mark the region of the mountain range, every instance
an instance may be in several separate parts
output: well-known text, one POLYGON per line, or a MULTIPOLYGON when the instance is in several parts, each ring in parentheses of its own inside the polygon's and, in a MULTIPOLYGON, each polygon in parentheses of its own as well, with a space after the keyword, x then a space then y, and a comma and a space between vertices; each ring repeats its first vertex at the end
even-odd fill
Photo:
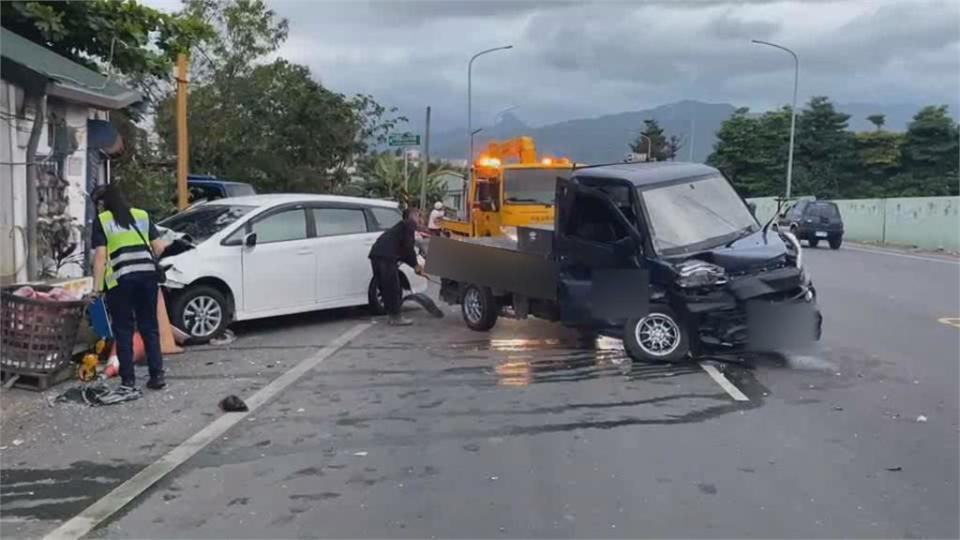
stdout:
MULTIPOLYGON (((645 119, 656 119, 667 136, 674 135, 680 136, 684 144, 677 159, 691 160, 691 148, 688 142, 692 140, 692 161, 704 162, 713 149, 716 132, 724 121, 738 108, 731 104, 685 100, 644 110, 625 112, 596 117, 569 120, 537 127, 529 126, 510 112, 503 113, 494 126, 484 126, 482 131, 475 136, 475 147, 478 151, 490 140, 500 140, 528 134, 534 138, 540 155, 564 156, 579 162, 598 163, 622 161, 629 150, 627 146, 641 130, 645 119)), ((886 129, 902 132, 921 105, 879 105, 863 103, 836 104, 837 110, 851 115, 849 126, 852 131, 866 131, 874 128, 865 118, 872 114, 886 114, 886 129)), ((439 133, 432 140, 432 155, 441 158, 462 160, 465 153, 466 129, 458 129, 439 133)))

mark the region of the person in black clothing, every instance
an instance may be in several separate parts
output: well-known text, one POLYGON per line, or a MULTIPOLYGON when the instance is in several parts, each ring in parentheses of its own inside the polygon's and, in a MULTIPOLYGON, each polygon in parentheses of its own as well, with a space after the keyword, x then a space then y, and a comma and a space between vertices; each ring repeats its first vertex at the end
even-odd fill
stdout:
POLYGON ((372 247, 369 254, 375 280, 382 296, 385 309, 388 315, 389 324, 397 326, 407 326, 413 322, 401 317, 400 312, 402 293, 400 284, 398 263, 402 262, 415 269, 418 274, 422 274, 422 267, 419 265, 415 249, 415 233, 419 226, 419 212, 415 209, 409 208, 404 210, 402 220, 386 231, 379 237, 372 247))

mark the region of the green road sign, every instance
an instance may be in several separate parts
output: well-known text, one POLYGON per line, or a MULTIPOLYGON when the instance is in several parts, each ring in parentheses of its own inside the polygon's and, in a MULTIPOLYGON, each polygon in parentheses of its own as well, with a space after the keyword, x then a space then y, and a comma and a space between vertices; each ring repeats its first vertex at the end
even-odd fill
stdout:
POLYGON ((398 146, 420 146, 420 135, 407 132, 402 134, 390 134, 388 137, 388 144, 393 147, 398 146))

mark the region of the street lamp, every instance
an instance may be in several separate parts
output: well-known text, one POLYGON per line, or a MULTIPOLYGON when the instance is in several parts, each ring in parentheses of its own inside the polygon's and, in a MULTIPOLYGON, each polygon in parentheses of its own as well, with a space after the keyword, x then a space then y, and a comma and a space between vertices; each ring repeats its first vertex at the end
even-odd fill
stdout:
POLYGON ((792 106, 791 111, 791 120, 789 146, 788 162, 786 184, 786 191, 785 198, 789 199, 791 196, 793 159, 794 151, 795 127, 797 102, 799 67, 799 62, 798 57, 795 52, 788 48, 774 43, 760 40, 752 40, 752 43, 773 47, 789 53, 793 58, 795 65, 795 71, 792 106))
POLYGON ((646 161, 651 161, 653 160, 652 149, 652 140, 650 137, 640 133, 638 137, 647 139, 648 145, 648 151, 646 161))
POLYGON ((484 50, 477 53, 472 56, 468 64, 468 124, 467 129, 469 141, 469 145, 467 161, 468 172, 468 182, 472 181, 473 140, 472 115, 472 66, 474 61, 479 57, 486 54, 498 51, 512 49, 514 45, 507 45, 505 46, 497 47, 484 50))

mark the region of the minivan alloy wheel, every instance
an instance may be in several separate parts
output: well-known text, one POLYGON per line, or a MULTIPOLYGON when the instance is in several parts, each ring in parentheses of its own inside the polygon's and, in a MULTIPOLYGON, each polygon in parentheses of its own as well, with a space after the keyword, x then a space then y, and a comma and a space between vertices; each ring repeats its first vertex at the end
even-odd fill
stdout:
POLYGON ((184 322, 191 335, 198 337, 209 337, 220 325, 223 319, 223 309, 216 299, 209 296, 201 295, 190 300, 184 308, 183 316, 184 322))

